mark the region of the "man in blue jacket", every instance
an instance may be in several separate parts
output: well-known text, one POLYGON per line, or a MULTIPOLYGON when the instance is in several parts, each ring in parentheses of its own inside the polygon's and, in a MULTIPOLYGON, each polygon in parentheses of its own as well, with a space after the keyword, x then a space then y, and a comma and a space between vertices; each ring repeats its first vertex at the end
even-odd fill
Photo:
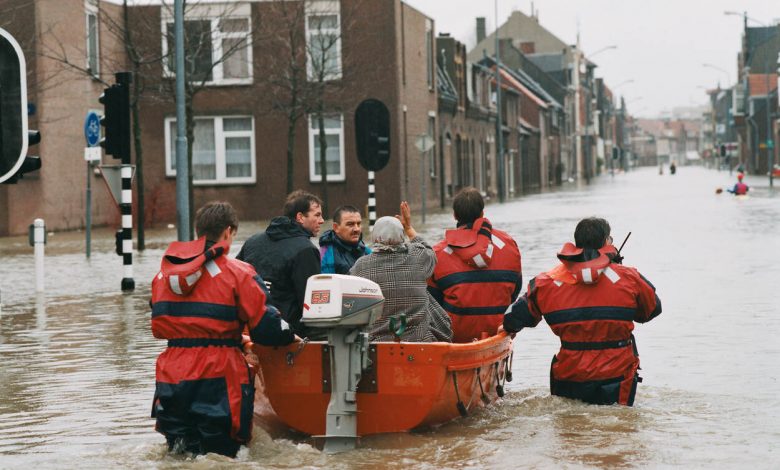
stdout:
POLYGON ((350 269, 361 256, 371 253, 371 249, 362 241, 362 218, 358 208, 348 205, 338 207, 333 216, 333 229, 325 232, 319 239, 321 263, 321 273, 348 274, 350 269))

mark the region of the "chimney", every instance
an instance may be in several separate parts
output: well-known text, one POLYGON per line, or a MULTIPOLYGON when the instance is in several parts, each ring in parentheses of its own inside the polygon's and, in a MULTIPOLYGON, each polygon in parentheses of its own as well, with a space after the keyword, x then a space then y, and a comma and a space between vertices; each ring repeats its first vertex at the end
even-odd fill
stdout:
POLYGON ((527 55, 536 53, 535 52, 535 43, 533 42, 521 42, 520 45, 520 49, 522 53, 527 55))
POLYGON ((486 35, 486 22, 485 17, 476 17, 476 25, 477 43, 481 42, 485 39, 486 35))

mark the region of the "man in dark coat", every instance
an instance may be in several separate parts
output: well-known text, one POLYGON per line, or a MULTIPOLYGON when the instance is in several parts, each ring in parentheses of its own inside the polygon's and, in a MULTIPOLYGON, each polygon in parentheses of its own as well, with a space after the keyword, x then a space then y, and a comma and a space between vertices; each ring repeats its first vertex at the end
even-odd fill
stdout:
POLYGON ((266 282, 270 292, 270 304, 276 307, 298 335, 302 333, 301 319, 307 280, 310 276, 320 274, 320 254, 310 238, 318 235, 324 221, 322 217, 321 200, 313 194, 298 189, 288 196, 284 208, 284 215, 273 218, 266 231, 254 235, 246 241, 236 258, 251 264, 266 282))

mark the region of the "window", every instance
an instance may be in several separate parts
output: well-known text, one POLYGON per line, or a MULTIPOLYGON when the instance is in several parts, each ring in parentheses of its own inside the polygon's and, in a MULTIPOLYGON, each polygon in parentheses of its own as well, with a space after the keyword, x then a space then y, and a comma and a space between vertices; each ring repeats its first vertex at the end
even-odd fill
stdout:
POLYGON ((99 32, 98 13, 97 5, 91 1, 85 2, 86 14, 86 66, 90 74, 95 77, 99 77, 99 40, 98 36, 99 32))
MULTIPOLYGON (((344 138, 343 119, 343 115, 326 115, 324 118, 324 127, 326 143, 326 159, 327 181, 345 181, 345 173, 344 138)), ((320 150, 319 127, 318 120, 315 115, 309 115, 309 154, 310 182, 318 182, 322 181, 322 176, 320 160, 320 150)))
MULTIPOLYGON (((436 178, 437 174, 436 169, 436 154, 437 150, 435 145, 428 151, 428 162, 430 178, 436 178)), ((436 142, 435 137, 435 112, 430 112, 428 119, 428 126, 427 133, 434 142, 436 142)))
MULTIPOLYGON (((204 81, 208 84, 226 85, 251 83, 252 77, 251 25, 249 17, 222 16, 218 18, 199 18, 184 21, 185 62, 189 79, 193 81, 204 81)), ((163 44, 163 52, 166 56, 164 75, 169 76, 175 75, 175 47, 174 24, 171 18, 164 19, 165 34, 163 44)))
MULTIPOLYGON (((252 117, 242 116, 231 116, 229 117, 195 117, 194 141, 189 143, 192 147, 192 177, 195 184, 218 184, 255 183, 254 136, 254 123, 252 117)), ((175 176, 176 142, 177 135, 176 120, 169 117, 166 121, 165 137, 166 141, 166 176, 175 176)))
POLYGON ((426 52, 425 50, 427 85, 431 91, 433 88, 433 77, 434 73, 433 66, 433 25, 431 19, 426 19, 425 42, 426 52))
POLYGON ((338 1, 322 0, 314 0, 307 3, 306 29, 307 51, 307 75, 310 81, 327 81, 340 79, 342 75, 341 50, 341 31, 339 5, 338 1))

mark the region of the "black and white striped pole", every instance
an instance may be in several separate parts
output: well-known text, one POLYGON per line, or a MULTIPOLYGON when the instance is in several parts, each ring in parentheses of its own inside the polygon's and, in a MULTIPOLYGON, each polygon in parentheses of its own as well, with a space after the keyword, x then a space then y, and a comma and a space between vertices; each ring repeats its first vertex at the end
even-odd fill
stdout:
POLYGON ((369 227, 369 232, 371 232, 375 223, 377 218, 376 207, 375 184, 375 171, 368 171, 368 205, 369 227))
POLYGON ((133 256, 132 221, 132 183, 133 169, 132 165, 126 164, 121 165, 121 197, 120 208, 122 223, 122 246, 123 268, 123 277, 121 283, 121 287, 122 291, 133 290, 135 286, 133 276, 133 264, 132 260, 133 256))

